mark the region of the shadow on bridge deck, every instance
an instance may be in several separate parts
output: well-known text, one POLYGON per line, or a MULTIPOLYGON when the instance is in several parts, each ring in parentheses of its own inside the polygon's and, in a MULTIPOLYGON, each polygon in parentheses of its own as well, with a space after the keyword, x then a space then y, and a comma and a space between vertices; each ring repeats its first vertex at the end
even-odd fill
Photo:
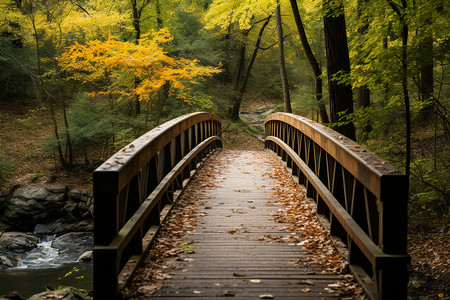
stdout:
MULTIPOLYGON (((132 284, 129 294, 138 299, 204 299, 222 297, 233 297, 233 299, 346 299, 359 299, 355 293, 362 290, 348 274, 330 273, 317 264, 320 255, 324 256, 324 251, 309 250, 304 246, 310 243, 304 235, 308 228, 300 226, 281 222, 276 216, 290 208, 279 199, 285 197, 293 201, 308 201, 294 191, 288 196, 283 188, 286 184, 286 172, 278 159, 268 151, 252 151, 218 150, 205 163, 191 183, 191 187, 182 197, 196 198, 197 213, 195 217, 197 225, 194 229, 189 228, 179 243, 187 243, 193 253, 180 253, 159 264, 158 274, 162 279, 157 282, 161 288, 153 292, 151 287, 155 286, 154 278, 145 278, 144 274, 153 273, 142 269, 132 284)), ((146 265, 156 265, 147 259, 146 265)), ((323 236, 320 232, 321 243, 323 245, 323 236)), ((304 213, 313 215, 311 210, 304 213)))

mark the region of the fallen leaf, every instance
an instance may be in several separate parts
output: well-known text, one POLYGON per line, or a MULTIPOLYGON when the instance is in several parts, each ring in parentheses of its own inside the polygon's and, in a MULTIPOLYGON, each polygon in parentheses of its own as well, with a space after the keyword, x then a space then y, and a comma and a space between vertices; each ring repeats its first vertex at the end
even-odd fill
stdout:
POLYGON ((309 292, 312 290, 309 288, 304 288, 300 290, 303 292, 309 292))
POLYGON ((237 273, 233 273, 233 276, 238 277, 246 277, 247 275, 248 274, 237 273))

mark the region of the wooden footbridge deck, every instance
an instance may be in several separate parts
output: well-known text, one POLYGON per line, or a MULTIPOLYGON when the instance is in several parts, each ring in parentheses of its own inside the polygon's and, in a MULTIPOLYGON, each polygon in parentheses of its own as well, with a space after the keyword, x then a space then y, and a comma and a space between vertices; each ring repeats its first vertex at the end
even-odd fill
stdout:
MULTIPOLYGON (((349 284, 347 275, 326 272, 315 262, 317 253, 305 247, 309 241, 301 230, 285 230, 291 225, 281 223, 274 217, 282 207, 279 202, 288 193, 295 203, 311 201, 319 218, 335 241, 343 248, 343 254, 349 262, 349 269, 364 288, 366 296, 373 299, 406 299, 407 269, 408 257, 406 253, 406 211, 407 189, 406 177, 393 167, 362 147, 329 129, 299 116, 279 113, 269 116, 266 121, 266 147, 273 152, 248 152, 214 151, 222 145, 220 120, 214 115, 206 113, 193 113, 173 120, 151 131, 121 150, 94 172, 95 217, 94 299, 120 299, 122 290, 129 285, 138 266, 143 261, 168 214, 176 203, 178 194, 203 162, 207 161, 211 168, 202 168, 202 172, 210 173, 207 186, 197 192, 202 200, 198 202, 197 227, 186 234, 184 240, 194 241, 189 246, 196 250, 194 254, 181 254, 170 263, 175 267, 161 289, 150 295, 143 295, 145 299, 205 299, 227 297, 238 299, 342 299, 338 289, 349 284), (290 191, 276 189, 287 184, 278 180, 283 168, 273 160, 277 153, 299 183, 305 188, 305 198, 296 187, 290 191)), ((297 211, 299 221, 309 212, 297 211)), ((307 223, 305 230, 314 225, 307 223)))

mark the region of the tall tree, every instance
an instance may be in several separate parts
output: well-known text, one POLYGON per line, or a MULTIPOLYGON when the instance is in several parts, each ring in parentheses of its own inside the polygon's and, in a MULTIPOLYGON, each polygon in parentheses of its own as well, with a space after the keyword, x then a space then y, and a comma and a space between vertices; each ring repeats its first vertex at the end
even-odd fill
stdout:
POLYGON ((405 109, 406 137, 406 155, 405 172, 409 179, 410 176, 411 154, 411 123, 410 104, 408 84, 408 65, 407 56, 408 36, 409 32, 408 26, 407 15, 408 5, 406 0, 401 0, 401 4, 397 4, 391 0, 386 0, 389 5, 395 13, 400 23, 401 28, 400 33, 401 33, 402 45, 401 58, 402 72, 401 79, 405 109))
POLYGON ((255 46, 248 64, 245 70, 245 74, 242 79, 242 83, 237 84, 235 79, 233 87, 238 89, 231 97, 231 105, 230 118, 233 120, 238 120, 241 103, 250 77, 251 70, 256 59, 261 44, 262 36, 267 25, 269 23, 275 2, 275 0, 240 0, 232 1, 218 0, 212 2, 204 16, 207 23, 207 28, 219 27, 226 36, 231 32, 236 31, 241 32, 238 36, 240 39, 240 58, 237 65, 237 70, 235 78, 241 78, 244 64, 245 52, 244 45, 246 49, 249 43, 248 38, 248 30, 255 28, 258 23, 263 23, 256 38, 255 46))
POLYGON ((429 29, 432 27, 433 19, 433 15, 436 13, 433 6, 429 4, 429 1, 419 1, 417 9, 421 15, 422 23, 418 29, 418 33, 420 41, 419 46, 421 50, 421 55, 419 63, 420 71, 420 84, 419 84, 422 101, 429 101, 421 111, 422 118, 427 119, 431 117, 434 109, 433 97, 434 87, 433 71, 434 67, 433 42, 433 32, 429 29))
POLYGON ((276 10, 275 10, 277 30, 278 40, 278 54, 280 73, 282 85, 285 111, 286 112, 292 113, 291 102, 289 88, 288 78, 286 70, 284 52, 284 39, 282 26, 281 11, 280 4, 279 0, 277 0, 276 10))
MULTIPOLYGON (((357 0, 357 9, 358 27, 357 29, 358 35, 363 35, 367 34, 368 29, 369 25, 369 21, 365 12, 363 11, 367 8, 368 0, 357 0)), ((362 109, 370 107, 370 92, 369 88, 365 83, 357 88, 357 99, 358 109, 362 109)), ((357 64, 362 65, 366 65, 365 60, 367 56, 367 53, 363 53, 359 55, 357 64)), ((364 133, 368 133, 372 131, 372 126, 370 123, 365 125, 362 129, 364 133)))
POLYGON ((305 31, 296 0, 290 0, 291 6, 293 13, 295 21, 302 45, 303 49, 308 60, 312 68, 314 76, 315 97, 319 104, 319 112, 323 123, 329 123, 329 118, 326 109, 325 105, 322 100, 322 72, 319 64, 315 56, 312 51, 306 35, 305 31))
POLYGON ((256 59, 261 42, 264 31, 268 24, 272 16, 269 16, 265 21, 260 30, 255 45, 252 56, 246 69, 246 72, 243 81, 237 94, 233 98, 233 104, 231 112, 230 117, 233 121, 239 120, 239 113, 241 104, 247 85, 253 65, 256 59))
POLYGON ((324 23, 325 43, 327 59, 327 68, 331 122, 339 124, 334 129, 353 140, 356 138, 354 123, 344 118, 349 114, 353 113, 352 89, 349 78, 350 72, 350 64, 346 30, 343 0, 323 0, 324 16, 324 23))
MULTIPOLYGON (((133 25, 135 33, 135 43, 138 44, 141 38, 141 29, 142 15, 145 8, 149 5, 151 1, 149 0, 143 0, 140 4, 138 0, 131 0, 132 11, 133 17, 133 25)), ((134 101, 135 103, 135 116, 139 115, 141 111, 141 107, 139 98, 137 96, 134 101)), ((139 86, 140 82, 137 76, 135 76, 135 87, 139 86)))

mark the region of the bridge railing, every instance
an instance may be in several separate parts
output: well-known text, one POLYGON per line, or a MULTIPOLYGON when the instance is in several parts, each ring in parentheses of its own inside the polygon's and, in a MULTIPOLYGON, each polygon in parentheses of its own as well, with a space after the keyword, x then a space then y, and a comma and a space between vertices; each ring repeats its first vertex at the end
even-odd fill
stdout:
POLYGON ((95 215, 94 232, 94 296, 95 300, 106 299, 120 299, 122 289, 127 285, 139 263, 143 260, 172 205, 175 191, 183 188, 183 181, 190 178, 198 163, 211 151, 222 146, 221 135, 221 123, 218 117, 209 113, 193 113, 172 120, 148 132, 125 147, 111 157, 94 172, 94 211, 95 215))
POLYGON ((317 214, 329 225, 331 235, 340 239, 346 246, 350 269, 364 287, 368 295, 374 299, 406 299, 408 275, 407 266, 409 259, 407 252, 407 210, 408 188, 407 177, 394 167, 363 147, 329 128, 298 115, 283 113, 276 113, 267 117, 265 125, 266 135, 266 147, 277 153, 287 164, 299 179, 299 183, 305 186, 308 197, 314 200, 317 214))

